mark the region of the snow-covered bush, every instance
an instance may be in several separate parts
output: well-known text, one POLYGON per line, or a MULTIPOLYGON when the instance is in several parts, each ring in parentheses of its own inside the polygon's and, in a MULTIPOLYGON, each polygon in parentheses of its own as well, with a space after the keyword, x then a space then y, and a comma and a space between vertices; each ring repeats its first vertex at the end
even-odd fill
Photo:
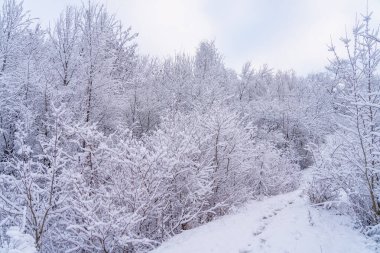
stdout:
POLYGON ((339 193, 341 189, 340 185, 338 183, 339 173, 338 168, 339 164, 336 159, 338 152, 337 148, 339 148, 340 144, 340 139, 333 135, 331 135, 326 137, 326 139, 322 145, 314 145, 310 144, 309 147, 313 154, 315 162, 311 168, 312 169, 312 173, 307 191, 308 196, 311 202, 315 204, 319 204, 330 203, 339 199, 339 193))
POLYGON ((295 161, 291 159, 291 154, 276 147, 274 143, 264 141, 260 141, 255 148, 257 153, 255 161, 258 165, 256 170, 254 171, 253 182, 253 195, 275 195, 295 190, 299 185, 300 181, 300 167, 295 161))

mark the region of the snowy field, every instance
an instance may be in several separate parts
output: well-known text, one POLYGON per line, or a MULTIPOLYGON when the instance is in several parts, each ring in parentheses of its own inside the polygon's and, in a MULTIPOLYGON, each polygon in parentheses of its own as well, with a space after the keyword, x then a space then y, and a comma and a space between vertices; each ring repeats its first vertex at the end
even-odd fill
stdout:
POLYGON ((297 191, 265 199, 261 201, 253 201, 248 204, 233 214, 221 218, 203 226, 182 233, 165 242, 151 253, 254 253, 258 252, 267 253, 369 253, 379 252, 372 240, 366 238, 358 231, 353 228, 354 224, 348 216, 334 214, 334 211, 311 207, 306 196, 301 189, 297 191))

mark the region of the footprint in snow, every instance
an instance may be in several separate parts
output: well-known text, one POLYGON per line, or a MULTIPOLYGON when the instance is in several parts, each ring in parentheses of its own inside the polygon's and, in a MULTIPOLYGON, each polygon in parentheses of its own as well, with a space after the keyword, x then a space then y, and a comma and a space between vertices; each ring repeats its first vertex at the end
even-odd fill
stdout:
POLYGON ((256 236, 260 235, 264 230, 266 227, 264 224, 263 226, 259 227, 259 229, 255 232, 253 232, 253 235, 256 236))

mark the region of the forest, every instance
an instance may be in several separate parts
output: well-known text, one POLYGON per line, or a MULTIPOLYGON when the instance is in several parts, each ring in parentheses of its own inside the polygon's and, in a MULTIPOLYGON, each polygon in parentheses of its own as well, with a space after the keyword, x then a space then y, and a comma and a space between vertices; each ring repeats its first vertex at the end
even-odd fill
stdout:
POLYGON ((245 63, 239 72, 225 66, 223 55, 212 40, 202 40, 192 54, 179 53, 172 57, 160 58, 138 53, 138 32, 123 24, 102 5, 92 2, 67 7, 50 27, 43 27, 24 9, 21 1, 4 0, 0 14, 0 252, 86 252, 119 253, 148 252, 175 235, 217 219, 249 201, 292 191, 298 188, 303 170, 312 170, 312 178, 305 192, 313 206, 339 210, 352 217, 362 233, 380 241, 380 79, 378 73, 380 58, 380 40, 377 24, 372 24, 371 12, 362 15, 346 35, 329 46, 330 58, 326 63, 326 71, 302 76, 291 70, 274 70, 269 65, 257 66, 252 62, 245 63), (11 251, 11 247, 24 247, 24 251, 11 251))

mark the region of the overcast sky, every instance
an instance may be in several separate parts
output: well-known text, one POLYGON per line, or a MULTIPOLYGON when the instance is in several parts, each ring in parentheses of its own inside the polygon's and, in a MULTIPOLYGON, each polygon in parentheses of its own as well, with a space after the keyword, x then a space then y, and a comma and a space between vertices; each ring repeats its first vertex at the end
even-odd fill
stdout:
MULTIPOLYGON (((132 26, 133 30, 139 33, 138 42, 140 52, 161 57, 174 54, 176 52, 184 52, 193 53, 199 42, 205 39, 213 39, 224 58, 226 65, 239 71, 244 62, 251 61, 256 67, 265 63, 276 69, 293 69, 302 74, 324 70, 328 58, 327 45, 330 41, 330 34, 336 42, 345 32, 345 26, 349 32, 356 16, 366 10, 366 0, 99 0, 127 26, 132 26)), ((24 7, 31 12, 32 17, 38 17, 43 25, 47 25, 55 20, 66 5, 81 5, 81 0, 24 0, 24 7)), ((369 0, 370 9, 375 10, 373 18, 376 24, 380 24, 380 0, 369 0)))

